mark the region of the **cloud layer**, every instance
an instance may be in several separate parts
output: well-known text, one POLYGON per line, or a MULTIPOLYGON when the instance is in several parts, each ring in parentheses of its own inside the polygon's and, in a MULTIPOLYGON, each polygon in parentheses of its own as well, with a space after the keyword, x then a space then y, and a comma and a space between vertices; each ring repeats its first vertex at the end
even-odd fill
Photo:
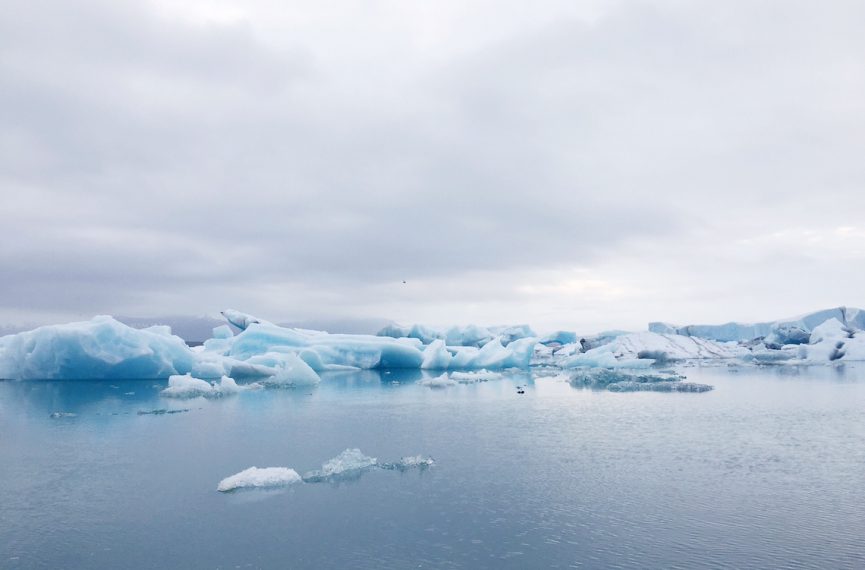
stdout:
POLYGON ((768 319, 832 304, 865 305, 861 284, 865 275, 865 50, 865 6, 860 2, 685 2, 675 1, 548 3, 455 2, 419 3, 278 2, 126 3, 91 0, 64 2, 12 1, 0 5, 0 215, 5 237, 0 243, 0 321, 42 322, 105 313, 148 315, 210 313, 231 305, 278 320, 375 316, 434 324, 520 322, 582 330, 643 327, 648 320, 768 319))

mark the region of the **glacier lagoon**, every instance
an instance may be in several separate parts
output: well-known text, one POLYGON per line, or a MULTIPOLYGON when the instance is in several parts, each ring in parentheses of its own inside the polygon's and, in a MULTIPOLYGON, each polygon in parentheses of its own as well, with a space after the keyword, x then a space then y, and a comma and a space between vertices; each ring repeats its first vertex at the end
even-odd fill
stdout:
POLYGON ((442 567, 471 568, 582 567, 685 568, 749 567, 860 568, 865 560, 865 363, 842 366, 680 366, 686 381, 715 387, 706 393, 615 392, 573 384, 541 368, 507 372, 470 382, 423 383, 441 376, 419 370, 322 372, 318 385, 245 391, 216 398, 175 399, 162 396, 167 380, 0 381, 0 568, 312 568, 335 567, 371 568, 442 567), (428 469, 359 469, 331 480, 225 493, 216 490, 220 481, 253 466, 313 471, 348 448, 386 462, 417 455, 436 459, 428 469))

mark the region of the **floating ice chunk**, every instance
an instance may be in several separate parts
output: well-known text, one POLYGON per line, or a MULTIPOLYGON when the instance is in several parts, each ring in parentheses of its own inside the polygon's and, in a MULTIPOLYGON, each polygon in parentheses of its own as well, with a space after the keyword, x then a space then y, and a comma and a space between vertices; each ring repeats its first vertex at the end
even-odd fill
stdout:
POLYGON ((457 381, 448 377, 447 373, 440 376, 432 378, 427 378, 422 380, 417 383, 418 385, 436 389, 449 387, 451 386, 455 386, 459 383, 457 381))
POLYGON ((581 370, 571 374, 570 380, 571 384, 580 387, 604 387, 614 383, 627 382, 646 383, 676 382, 682 380, 683 377, 673 373, 643 373, 619 369, 617 370, 600 368, 581 370))
POLYGON ((270 352, 256 356, 249 359, 246 363, 266 367, 273 369, 273 374, 263 382, 269 384, 292 385, 296 386, 313 385, 320 383, 320 377, 306 362, 294 353, 270 352))
POLYGON ((484 382, 492 380, 497 380, 502 378, 501 374, 496 372, 492 372, 485 370, 478 370, 480 371, 468 372, 452 372, 449 377, 457 382, 466 384, 471 383, 484 382))
POLYGON ((210 382, 187 375, 174 375, 169 378, 168 387, 161 391, 161 395, 167 397, 181 398, 210 397, 219 397, 238 393, 245 390, 250 389, 250 386, 239 386, 232 378, 223 376, 219 382, 210 382))
POLYGON ((76 413, 59 411, 55 411, 57 412, 52 412, 49 417, 53 419, 63 418, 67 418, 76 417, 77 415, 76 413))
POLYGON ((302 477, 305 482, 317 482, 330 479, 340 478, 345 475, 354 474, 377 465, 377 458, 366 456, 358 449, 353 449, 347 449, 335 457, 329 460, 323 464, 321 470, 311 471, 302 477))
POLYGON ((191 410, 187 408, 179 409, 171 409, 159 408, 161 409, 147 410, 148 411, 140 410, 137 413, 137 415, 169 415, 174 414, 185 413, 191 410))
POLYGON ((421 369, 435 369, 444 370, 448 369, 453 357, 447 349, 443 340, 437 339, 430 343, 424 350, 423 357, 423 361, 421 365, 421 369))
POLYGON ((560 364, 563 368, 590 367, 625 368, 637 368, 651 366, 655 361, 731 358, 747 355, 749 351, 745 348, 732 343, 722 343, 695 337, 644 332, 625 334, 617 337, 609 343, 562 360, 560 364))
POLYGON ((108 316, 99 316, 89 321, 47 326, 0 338, 0 378, 17 379, 117 379, 121 378, 156 379, 189 372, 195 360, 195 355, 180 338, 169 334, 164 330, 138 330, 123 324, 108 316))
POLYGON ((630 381, 622 381, 607 385, 607 390, 614 392, 633 392, 642 391, 665 392, 679 392, 700 393, 713 390, 712 386, 704 384, 674 381, 669 381, 649 383, 630 381))
POLYGON ((436 463, 432 457, 425 457, 421 455, 402 457, 399 461, 391 463, 383 463, 378 466, 382 469, 404 471, 414 468, 424 469, 430 467, 436 463))
POLYGON ((258 468, 254 466, 224 479, 217 485, 217 490, 221 492, 227 492, 238 489, 247 488, 278 487, 289 485, 303 481, 296 471, 290 468, 280 467, 258 468))

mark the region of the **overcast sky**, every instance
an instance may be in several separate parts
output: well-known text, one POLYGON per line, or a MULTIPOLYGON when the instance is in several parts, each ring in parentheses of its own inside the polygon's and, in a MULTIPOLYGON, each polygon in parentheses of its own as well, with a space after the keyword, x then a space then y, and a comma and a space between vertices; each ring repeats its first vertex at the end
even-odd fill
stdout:
POLYGON ((236 1, 0 0, 0 323, 53 323, 99 315, 211 314, 229 306, 275 320, 382 317, 405 323, 530 323, 538 330, 644 329, 650 319, 683 323, 774 319, 829 306, 865 304, 865 1, 514 1, 236 1))

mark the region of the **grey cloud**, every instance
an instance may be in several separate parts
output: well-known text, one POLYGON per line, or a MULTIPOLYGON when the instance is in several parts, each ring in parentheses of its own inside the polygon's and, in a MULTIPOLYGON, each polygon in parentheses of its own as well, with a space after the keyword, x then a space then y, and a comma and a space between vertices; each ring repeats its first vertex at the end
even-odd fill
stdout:
MULTIPOLYGON (((610 4, 597 21, 549 17, 539 26, 503 26, 510 32, 432 60, 410 48, 381 57, 382 46, 399 45, 423 24, 418 18, 385 38, 386 31, 358 20, 353 37, 327 43, 288 33, 280 43, 260 28, 267 16, 233 23, 197 25, 132 4, 78 0, 70 3, 10 2, 0 22, 0 188, 6 207, 0 217, 10 241, 0 245, 0 313, 62 311, 171 313, 212 311, 229 305, 274 312, 272 319, 355 313, 394 309, 411 316, 410 304, 451 306, 460 295, 476 304, 478 283, 486 284, 498 303, 525 301, 499 282, 516 282, 529 272, 573 268, 618 274, 614 264, 641 252, 674 260, 670 280, 686 278, 706 297, 724 272, 743 270, 765 275, 734 255, 697 274, 676 270, 694 255, 712 258, 718 241, 757 234, 772 228, 857 224, 865 201, 858 190, 865 181, 865 73, 861 67, 863 7, 839 1, 816 12, 809 3, 710 3, 648 2, 610 4), (424 288, 427 298, 394 297, 388 285, 403 280, 454 286, 424 288)), ((633 321, 649 320, 642 296, 632 298, 633 321)), ((668 279, 636 261, 632 278, 668 279)), ((773 272, 799 274, 791 264, 772 264, 773 272)), ((289 3, 282 11, 305 9, 289 3)), ((657 296, 669 308, 675 300, 657 296)))

